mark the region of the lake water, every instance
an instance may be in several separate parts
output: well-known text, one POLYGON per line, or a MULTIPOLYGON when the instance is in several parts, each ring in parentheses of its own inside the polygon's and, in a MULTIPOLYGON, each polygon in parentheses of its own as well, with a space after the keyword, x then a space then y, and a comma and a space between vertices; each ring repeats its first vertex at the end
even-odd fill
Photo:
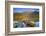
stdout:
MULTIPOLYGON (((20 28, 27 27, 26 23, 22 22, 17 22, 15 23, 14 21, 14 26, 13 24, 14 28, 20 28)), ((33 24, 35 24, 34 27, 39 27, 39 21, 37 21, 33 24)))

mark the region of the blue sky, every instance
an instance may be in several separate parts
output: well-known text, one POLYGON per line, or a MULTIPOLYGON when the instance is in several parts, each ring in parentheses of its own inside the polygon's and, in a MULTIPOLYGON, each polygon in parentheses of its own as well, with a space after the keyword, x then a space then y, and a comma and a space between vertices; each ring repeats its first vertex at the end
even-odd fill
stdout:
POLYGON ((35 11, 39 11, 39 9, 37 8, 13 8, 13 12, 16 13, 23 13, 25 11, 30 11, 34 12, 35 11))

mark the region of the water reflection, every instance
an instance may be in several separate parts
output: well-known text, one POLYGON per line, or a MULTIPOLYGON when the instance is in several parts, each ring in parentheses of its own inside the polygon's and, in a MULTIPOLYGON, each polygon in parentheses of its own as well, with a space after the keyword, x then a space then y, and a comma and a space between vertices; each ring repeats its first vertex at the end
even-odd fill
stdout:
POLYGON ((18 28, 29 27, 39 27, 39 21, 36 21, 34 24, 28 23, 24 21, 20 22, 21 21, 14 21, 14 28, 18 28))
POLYGON ((35 27, 39 27, 39 21, 36 21, 35 23, 35 27))

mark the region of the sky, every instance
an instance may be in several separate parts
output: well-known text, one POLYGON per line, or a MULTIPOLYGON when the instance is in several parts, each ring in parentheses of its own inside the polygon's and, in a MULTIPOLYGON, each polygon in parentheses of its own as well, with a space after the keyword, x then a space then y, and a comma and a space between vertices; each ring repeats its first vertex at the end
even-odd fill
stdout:
POLYGON ((13 12, 16 13, 23 13, 25 11, 30 11, 34 12, 35 11, 39 11, 39 9, 37 8, 13 8, 13 12))

